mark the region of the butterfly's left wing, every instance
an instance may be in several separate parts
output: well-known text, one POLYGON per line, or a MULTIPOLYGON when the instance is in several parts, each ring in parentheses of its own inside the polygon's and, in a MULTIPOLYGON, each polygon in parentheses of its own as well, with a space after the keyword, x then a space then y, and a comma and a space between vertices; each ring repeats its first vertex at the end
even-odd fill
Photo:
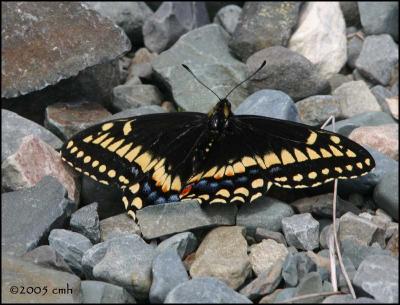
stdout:
POLYGON ((372 156, 361 146, 341 135, 302 124, 281 120, 257 116, 249 116, 245 115, 232 117, 219 139, 209 147, 206 160, 202 164, 202 168, 192 177, 181 196, 183 198, 197 198, 203 202, 214 203, 243 202, 252 201, 259 197, 272 185, 284 188, 301 188, 316 187, 324 183, 330 182, 336 178, 341 179, 356 178, 369 172, 375 165, 372 156))
POLYGON ((207 118, 206 114, 185 112, 185 113, 154 114, 109 121, 91 127, 75 135, 65 143, 61 150, 61 155, 64 161, 78 171, 103 184, 115 184, 124 190, 123 203, 128 211, 139 209, 146 205, 155 204, 179 200, 179 195, 188 177, 190 177, 192 168, 191 164, 196 143, 203 133, 207 118))

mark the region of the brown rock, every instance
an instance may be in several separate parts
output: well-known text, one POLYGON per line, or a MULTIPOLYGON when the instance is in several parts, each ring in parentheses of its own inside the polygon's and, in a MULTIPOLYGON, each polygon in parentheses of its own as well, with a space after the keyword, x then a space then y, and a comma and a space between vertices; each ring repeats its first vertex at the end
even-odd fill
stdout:
POLYGON ((136 234, 140 235, 141 234, 139 226, 125 213, 117 215, 104 219, 100 221, 100 227, 101 241, 105 241, 119 235, 128 234, 136 234))
POLYGON ((51 105, 46 108, 45 126, 50 130, 60 137, 66 140, 76 133, 87 128, 102 119, 112 114, 99 104, 86 101, 80 101, 75 103, 56 103, 51 105))
POLYGON ((45 176, 53 176, 67 189, 69 198, 78 204, 79 200, 79 192, 75 175, 72 170, 68 169, 64 164, 59 154, 49 145, 36 136, 27 136, 22 139, 20 147, 15 153, 7 158, 2 164, 2 187, 6 189, 15 190, 31 187, 35 185, 45 176))
POLYGON ((190 268, 190 274, 192 277, 205 276, 210 276, 221 280, 234 289, 238 288, 245 280, 251 271, 249 260, 247 253, 247 243, 244 236, 245 231, 243 227, 235 226, 230 227, 218 227, 209 232, 203 240, 196 252, 196 258, 190 268))
POLYGON ((386 246, 386 249, 391 251, 394 256, 399 256, 399 233, 397 229, 388 242, 386 246))
POLYGON ((150 78, 150 77, 152 73, 152 68, 151 64, 152 60, 158 56, 158 54, 154 52, 154 53, 150 52, 147 48, 140 48, 135 54, 131 61, 131 63, 128 69, 128 76, 127 78, 128 80, 135 77, 146 78, 150 78))
POLYGON ((101 16, 93 10, 88 10, 78 2, 2 2, 2 80, 1 85, 2 97, 10 98, 29 93, 57 83, 61 80, 77 75, 81 71, 89 67, 114 59, 131 48, 130 41, 121 28, 117 27, 107 18, 101 16))
POLYGON ((399 119, 399 100, 398 96, 394 96, 396 97, 387 98, 386 101, 390 111, 393 117, 397 120, 399 119))
POLYGON ((386 155, 394 160, 398 160, 398 144, 399 146, 398 137, 398 124, 386 124, 378 126, 365 126, 357 128, 350 133, 349 138, 354 141, 361 145, 366 145, 371 147, 386 155))

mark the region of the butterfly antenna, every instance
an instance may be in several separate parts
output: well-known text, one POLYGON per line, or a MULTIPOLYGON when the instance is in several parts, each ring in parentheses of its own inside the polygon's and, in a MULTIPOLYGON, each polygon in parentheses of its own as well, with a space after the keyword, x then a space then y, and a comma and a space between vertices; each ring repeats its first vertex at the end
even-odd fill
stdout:
POLYGON ((253 73, 248 77, 237 85, 226 95, 224 99, 225 99, 237 88, 250 79, 256 74, 266 65, 266 61, 264 60, 260 67, 253 73))
POLYGON ((220 102, 221 100, 221 98, 212 90, 196 77, 196 75, 191 71, 189 67, 184 64, 182 64, 183 67, 190 73, 191 73, 194 78, 201 84, 214 94, 219 100, 220 102))

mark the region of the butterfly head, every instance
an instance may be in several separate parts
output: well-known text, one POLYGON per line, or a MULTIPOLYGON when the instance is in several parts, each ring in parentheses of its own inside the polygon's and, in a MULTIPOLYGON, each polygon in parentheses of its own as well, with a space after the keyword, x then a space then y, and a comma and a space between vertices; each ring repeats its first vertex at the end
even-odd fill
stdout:
POLYGON ((223 99, 219 101, 209 113, 209 125, 210 129, 215 130, 222 130, 226 125, 228 121, 228 120, 232 115, 231 107, 231 103, 226 99, 223 99))

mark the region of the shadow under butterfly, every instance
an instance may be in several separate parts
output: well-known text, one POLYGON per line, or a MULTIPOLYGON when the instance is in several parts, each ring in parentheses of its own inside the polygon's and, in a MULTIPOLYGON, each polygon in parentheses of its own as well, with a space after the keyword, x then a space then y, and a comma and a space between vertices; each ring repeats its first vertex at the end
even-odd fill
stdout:
POLYGON ((136 220, 135 211, 149 205, 186 200, 195 200, 203 204, 249 203, 265 194, 271 186, 286 189, 299 189, 316 187, 337 179, 351 179, 365 175, 375 167, 375 161, 368 151, 356 143, 341 135, 314 127, 289 121, 253 115, 233 115, 228 97, 236 88, 252 77, 266 65, 265 61, 254 73, 236 86, 222 99, 195 76, 186 65, 182 65, 198 81, 215 95, 219 101, 208 114, 189 112, 152 114, 108 121, 83 130, 68 140, 61 149, 62 160, 79 172, 103 184, 116 184, 123 192, 122 201, 129 215, 136 220))

